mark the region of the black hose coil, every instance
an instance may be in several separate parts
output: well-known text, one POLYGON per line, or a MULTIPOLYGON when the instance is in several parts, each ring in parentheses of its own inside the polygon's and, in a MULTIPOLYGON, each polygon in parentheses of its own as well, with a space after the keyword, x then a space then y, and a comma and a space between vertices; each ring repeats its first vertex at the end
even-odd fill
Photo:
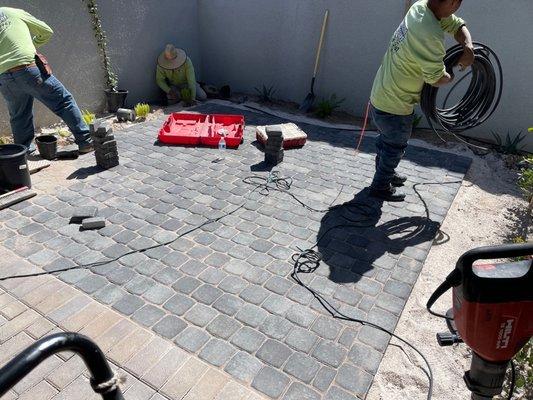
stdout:
MULTIPOLYGON (((453 134, 457 134, 478 126, 486 121, 494 112, 500 103, 503 87, 503 73, 501 63, 495 52, 490 48, 482 43, 474 42, 474 48, 475 60, 469 72, 453 85, 445 99, 441 109, 437 105, 437 95, 440 88, 425 84, 422 91, 420 104, 430 127, 433 131, 441 130, 453 134), (447 102, 454 89, 468 76, 472 77, 468 88, 463 96, 457 104, 447 107, 447 102)), ((452 73, 453 67, 457 65, 463 53, 462 45, 456 45, 448 50, 444 59, 447 72, 452 73)))

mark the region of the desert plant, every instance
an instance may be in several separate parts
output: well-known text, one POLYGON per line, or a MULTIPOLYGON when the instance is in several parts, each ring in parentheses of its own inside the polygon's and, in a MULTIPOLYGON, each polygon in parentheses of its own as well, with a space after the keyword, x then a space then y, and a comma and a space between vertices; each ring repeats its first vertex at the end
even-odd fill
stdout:
POLYGON ((501 135, 493 131, 492 135, 495 139, 497 150, 505 154, 520 154, 520 153, 524 146, 520 144, 526 139, 526 134, 524 134, 520 131, 512 138, 509 131, 506 136, 504 141, 501 135))
POLYGON ((146 117, 150 112, 150 107, 148 104, 144 103, 138 103, 134 108, 136 117, 141 119, 145 119, 146 117))
POLYGON ((273 85, 269 87, 265 85, 263 85, 261 89, 257 88, 258 87, 254 88, 255 90, 259 95, 259 101, 263 103, 269 103, 273 102, 273 97, 277 90, 273 85))
POLYGON ((423 116, 421 115, 415 114, 413 122, 413 129, 416 129, 420 124, 422 120, 423 116))
POLYGON ((113 71, 112 66, 107 49, 107 40, 105 32, 102 27, 97 4, 95 0, 82 0, 86 5, 90 16, 95 38, 96 38, 98 48, 102 59, 107 87, 115 93, 118 89, 118 80, 117 76, 113 71))
POLYGON ((87 110, 84 110, 82 113, 82 117, 85 123, 88 125, 94 122, 95 120, 95 114, 87 110))
POLYGON ((315 112, 316 116, 323 119, 331 115, 335 109, 339 108, 340 106, 345 100, 345 98, 338 100, 336 94, 332 94, 329 99, 322 99, 317 105, 315 112))
POLYGON ((190 89, 188 88, 184 88, 180 90, 180 96, 182 101, 187 105, 191 105, 193 102, 192 94, 190 89))
POLYGON ((524 400, 533 398, 533 340, 530 340, 516 355, 514 358, 515 370, 516 374, 515 383, 514 395, 510 397, 511 368, 508 369, 505 383, 502 394, 494 398, 497 400, 502 400, 511 398, 518 400, 524 400))
POLYGON ((522 168, 519 174, 518 184, 524 194, 525 199, 529 202, 528 209, 528 216, 530 217, 533 210, 533 156, 523 158, 525 159, 520 163, 522 168))
POLYGON ((71 136, 71 132, 69 130, 65 129, 58 129, 56 132, 56 136, 59 136, 63 138, 66 138, 71 136))

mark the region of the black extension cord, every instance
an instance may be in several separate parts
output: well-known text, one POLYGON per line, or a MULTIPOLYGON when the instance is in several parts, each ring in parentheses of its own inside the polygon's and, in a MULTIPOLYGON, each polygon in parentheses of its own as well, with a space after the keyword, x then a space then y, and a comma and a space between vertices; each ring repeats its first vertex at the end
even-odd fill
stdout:
MULTIPOLYGON (((442 107, 437 107, 437 94, 441 88, 425 84, 422 91, 420 105, 430 127, 440 138, 439 129, 456 137, 459 141, 477 149, 486 150, 486 148, 472 144, 463 139, 461 133, 478 126, 485 122, 494 112, 500 103, 503 87, 503 73, 500 61, 495 52, 485 44, 474 42, 474 48, 475 60, 469 72, 454 84, 445 98, 442 107), (464 80, 471 75, 471 81, 463 97, 454 106, 447 106, 448 99, 456 87, 464 80)), ((448 50, 444 59, 444 63, 448 72, 453 74, 453 69, 458 63, 463 53, 462 45, 456 45, 448 50)))
MULTIPOLYGON (((215 218, 209 219, 203 223, 183 231, 174 239, 142 249, 134 250, 115 258, 49 271, 0 277, 0 281, 19 278, 24 278, 55 274, 77 269, 88 269, 109 264, 131 254, 140 253, 153 249, 169 245, 179 239, 209 224, 219 221, 225 217, 233 214, 244 207, 254 192, 262 196, 267 196, 274 192, 281 192, 287 194, 302 206, 311 211, 323 213, 342 207, 349 211, 343 217, 346 222, 330 227, 318 237, 316 243, 312 248, 303 250, 293 255, 293 271, 290 276, 301 286, 311 293, 315 298, 333 318, 362 324, 384 332, 395 338, 416 352, 423 360, 427 367, 422 369, 428 377, 429 383, 427 399, 431 400, 433 388, 433 373, 430 363, 421 351, 408 340, 397 335, 393 332, 379 325, 369 321, 348 316, 336 309, 328 300, 308 286, 300 279, 299 274, 313 273, 321 263, 322 256, 318 251, 314 250, 327 233, 335 229, 346 228, 363 228, 374 226, 376 214, 376 206, 371 204, 355 201, 339 205, 331 206, 326 209, 316 209, 306 204, 290 191, 293 179, 280 176, 278 171, 271 171, 268 176, 252 175, 243 178, 243 182, 254 187, 245 197, 244 202, 232 210, 215 218)), ((424 205, 426 212, 425 219, 429 219, 429 211, 426 203, 416 188, 421 185, 448 184, 456 184, 462 181, 449 181, 447 182, 433 182, 416 184, 413 188, 424 205)), ((344 189, 343 185, 337 197, 332 203, 333 204, 341 194, 344 189)))

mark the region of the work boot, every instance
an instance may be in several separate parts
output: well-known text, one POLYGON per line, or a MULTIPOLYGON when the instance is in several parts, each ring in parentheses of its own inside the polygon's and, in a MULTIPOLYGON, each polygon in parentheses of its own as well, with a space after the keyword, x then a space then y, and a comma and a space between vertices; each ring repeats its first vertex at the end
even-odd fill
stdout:
POLYGON ((94 151, 94 147, 93 143, 89 143, 81 146, 80 145, 78 150, 79 154, 86 154, 91 152, 94 151))
POLYGON ((397 189, 391 185, 387 188, 381 189, 374 188, 370 188, 370 193, 369 191, 370 196, 386 201, 393 202, 402 202, 405 198, 405 194, 397 191, 397 189))
POLYGON ((391 182, 392 186, 399 187, 403 186, 407 179, 407 177, 403 175, 401 175, 395 172, 391 182))

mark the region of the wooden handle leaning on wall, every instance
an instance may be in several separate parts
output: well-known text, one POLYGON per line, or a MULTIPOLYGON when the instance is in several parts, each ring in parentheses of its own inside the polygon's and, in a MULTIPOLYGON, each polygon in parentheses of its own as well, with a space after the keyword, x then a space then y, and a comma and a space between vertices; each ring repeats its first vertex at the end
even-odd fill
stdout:
POLYGON ((324 37, 328 19, 329 14, 329 10, 326 10, 324 17, 321 33, 318 47, 317 52, 313 77, 316 77, 318 70, 319 63, 323 42, 324 37))

